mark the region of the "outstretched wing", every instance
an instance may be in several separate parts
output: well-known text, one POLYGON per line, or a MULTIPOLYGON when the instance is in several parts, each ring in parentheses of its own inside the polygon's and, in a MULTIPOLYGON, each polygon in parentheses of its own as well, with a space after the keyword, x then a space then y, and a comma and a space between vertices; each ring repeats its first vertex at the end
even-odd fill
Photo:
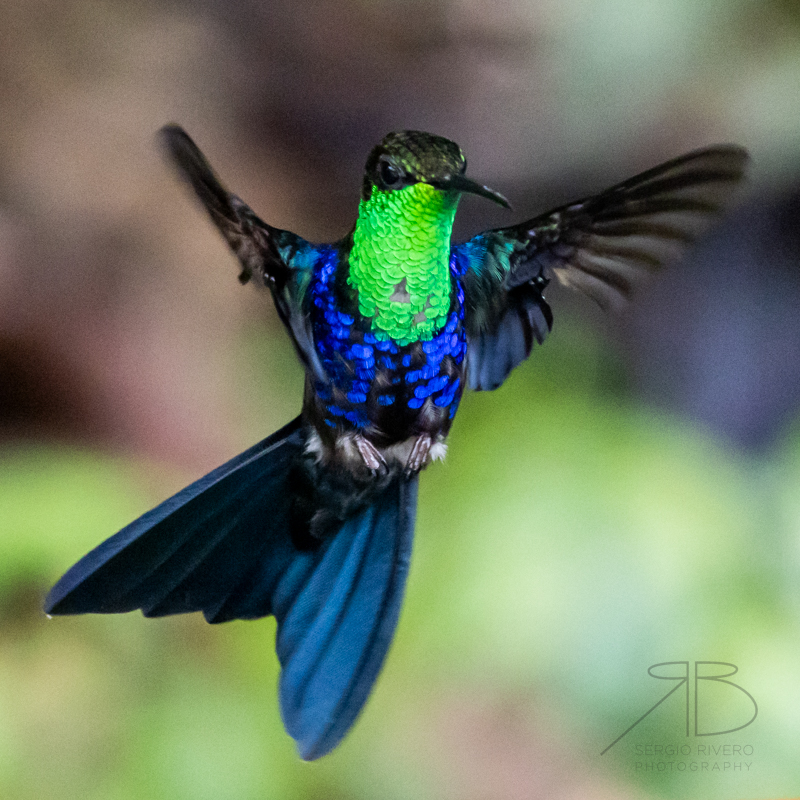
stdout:
POLYGON ((314 348, 309 324, 307 291, 317 253, 313 245, 291 232, 272 227, 260 219, 241 199, 224 188, 196 144, 180 126, 172 124, 162 128, 159 134, 168 155, 192 187, 215 224, 241 263, 240 281, 245 284, 253 277, 271 290, 280 317, 289 330, 299 356, 307 367, 324 381, 324 375, 314 348))
POLYGON ((542 292, 552 277, 592 298, 604 309, 617 309, 629 299, 637 284, 683 250, 705 227, 712 214, 720 209, 742 178, 748 157, 742 147, 721 145, 693 152, 647 171, 594 196, 566 205, 517 225, 486 232, 452 249, 454 269, 463 276, 467 308, 468 354, 468 379, 471 389, 493 389, 500 385, 513 368, 529 355, 534 340, 541 343, 552 326, 552 316, 542 292))

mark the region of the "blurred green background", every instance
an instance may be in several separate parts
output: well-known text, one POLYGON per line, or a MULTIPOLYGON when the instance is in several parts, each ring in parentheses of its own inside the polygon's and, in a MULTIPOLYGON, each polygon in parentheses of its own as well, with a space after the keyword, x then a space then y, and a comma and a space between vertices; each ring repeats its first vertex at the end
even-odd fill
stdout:
MULTIPOLYGON (((800 6, 791 0, 361 0, 160 2, 0 0, 0 799, 443 798, 453 800, 540 798, 776 798, 800 793, 800 179, 800 6), (396 641, 364 713, 340 749, 313 765, 299 761, 277 713, 273 620, 209 627, 197 615, 157 620, 127 616, 45 619, 40 608, 47 589, 80 555, 174 491, 290 420, 299 409, 303 377, 267 295, 238 286, 233 258, 153 146, 153 133, 168 120, 185 125, 229 185, 270 222, 319 242, 345 234, 356 212, 362 165, 369 148, 392 128, 420 128, 453 138, 467 151, 471 174, 511 197, 517 219, 599 189, 684 151, 717 141, 738 141, 753 153, 752 180, 729 217, 679 265, 669 268, 621 319, 607 320, 588 302, 553 290, 554 333, 500 390, 464 398, 447 459, 423 475, 414 558, 396 641), (670 661, 729 661, 758 705, 757 720, 739 732, 687 738, 685 693, 681 689, 606 753, 599 754, 674 685, 647 676, 648 666, 670 661), (697 756, 697 746, 749 747, 750 756, 697 756), (693 755, 646 757, 647 748, 688 746, 693 755)), ((741 691, 699 682, 699 730, 723 730, 743 724, 753 713, 741 691)), ((509 219, 498 208, 466 198, 458 221, 460 237, 509 219)))

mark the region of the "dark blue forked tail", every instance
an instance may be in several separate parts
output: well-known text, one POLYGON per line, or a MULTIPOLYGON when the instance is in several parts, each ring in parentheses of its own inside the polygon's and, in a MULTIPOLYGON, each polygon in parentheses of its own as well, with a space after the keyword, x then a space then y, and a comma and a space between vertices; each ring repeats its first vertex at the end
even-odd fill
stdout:
POLYGON ((326 754, 341 741, 363 706, 385 658, 397 622, 409 564, 416 506, 417 480, 397 479, 363 511, 347 520, 335 534, 311 549, 298 549, 290 535, 293 489, 290 469, 305 445, 300 418, 183 490, 109 538, 72 567, 51 590, 44 607, 48 614, 115 613, 141 609, 146 617, 201 611, 209 622, 259 618, 273 613, 278 623, 276 647, 282 669, 279 692, 283 719, 303 758, 314 759, 326 754))

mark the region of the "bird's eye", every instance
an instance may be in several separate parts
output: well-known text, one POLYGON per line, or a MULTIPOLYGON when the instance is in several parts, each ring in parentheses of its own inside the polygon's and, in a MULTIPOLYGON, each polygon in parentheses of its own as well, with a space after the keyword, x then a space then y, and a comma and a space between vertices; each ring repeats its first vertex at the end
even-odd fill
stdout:
POLYGON ((385 186, 390 187, 394 186, 399 183, 401 176, 400 171, 389 161, 385 159, 381 159, 379 167, 381 181, 385 186))

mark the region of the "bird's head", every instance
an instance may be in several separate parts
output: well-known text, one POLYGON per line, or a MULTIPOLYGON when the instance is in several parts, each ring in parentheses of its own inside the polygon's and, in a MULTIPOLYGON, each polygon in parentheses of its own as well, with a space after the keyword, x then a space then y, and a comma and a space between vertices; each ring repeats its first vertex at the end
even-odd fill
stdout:
POLYGON ((509 203, 501 194, 466 177, 466 159, 460 147, 455 143, 445 138, 420 131, 400 131, 388 134, 371 152, 366 163, 362 194, 363 200, 369 201, 374 192, 404 192, 430 194, 429 186, 455 200, 463 193, 477 194, 509 208, 509 203))
POLYGON ((348 283, 356 291, 360 316, 372 320, 372 331, 403 343, 429 338, 446 323, 451 303, 451 279, 449 270, 452 228, 459 198, 465 192, 480 195, 508 207, 508 202, 498 193, 465 177, 466 159, 457 144, 444 138, 416 131, 390 133, 371 153, 367 162, 358 217, 352 233, 352 245, 349 251, 348 283))

